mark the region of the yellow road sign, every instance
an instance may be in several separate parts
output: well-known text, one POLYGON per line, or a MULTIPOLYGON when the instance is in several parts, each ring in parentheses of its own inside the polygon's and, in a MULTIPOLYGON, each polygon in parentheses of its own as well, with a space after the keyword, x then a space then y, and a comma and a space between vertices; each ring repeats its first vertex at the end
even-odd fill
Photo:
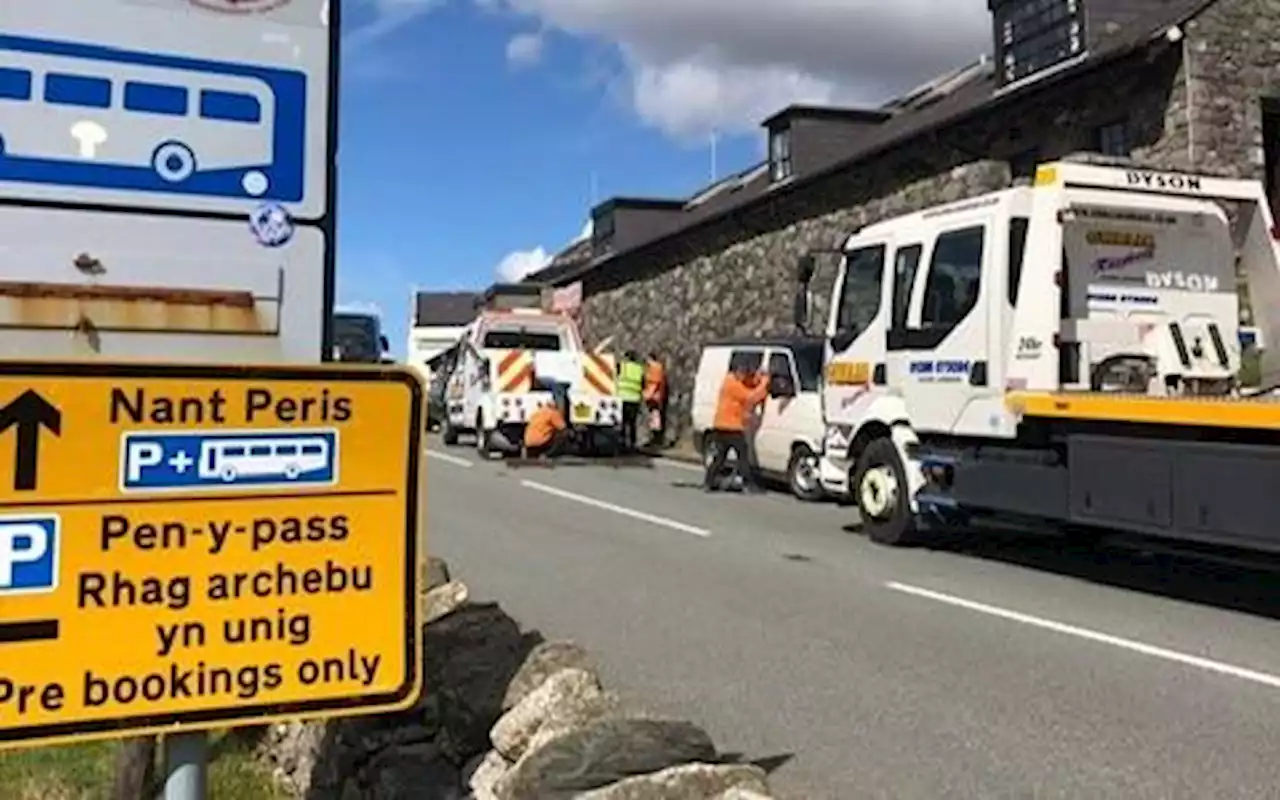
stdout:
POLYGON ((418 378, 399 368, 229 367, 132 364, 26 364, 0 362, 0 746, 215 727, 285 718, 370 713, 408 708, 422 692, 417 592, 422 390, 418 378))

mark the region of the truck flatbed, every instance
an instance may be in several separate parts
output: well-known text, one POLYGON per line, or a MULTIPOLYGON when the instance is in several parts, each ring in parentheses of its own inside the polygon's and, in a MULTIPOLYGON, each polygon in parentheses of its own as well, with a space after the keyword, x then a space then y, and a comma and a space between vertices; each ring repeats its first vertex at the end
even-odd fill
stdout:
POLYGON ((1019 392, 1007 394, 1006 404, 1012 411, 1026 417, 1079 421, 1263 430, 1280 430, 1280 399, 1269 397, 1250 398, 1228 397, 1163 397, 1097 392, 1019 392))

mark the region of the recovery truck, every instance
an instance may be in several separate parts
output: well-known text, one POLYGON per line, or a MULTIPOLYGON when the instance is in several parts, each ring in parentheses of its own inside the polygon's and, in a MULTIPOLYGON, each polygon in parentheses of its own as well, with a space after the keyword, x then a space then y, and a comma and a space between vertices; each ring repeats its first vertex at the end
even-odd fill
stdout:
MULTIPOLYGON (((869 538, 885 544, 907 544, 919 531, 969 524, 982 518, 1094 535, 1117 532, 1197 544, 1280 552, 1280 514, 1271 496, 1280 483, 1280 405, 1267 390, 1280 373, 1273 349, 1261 352, 1262 390, 1246 390, 1237 379, 1241 363, 1239 273, 1246 281, 1260 341, 1275 342, 1280 319, 1280 237, 1260 182, 1147 170, 1092 158, 1072 157, 1039 166, 1031 183, 869 225, 845 241, 827 332, 822 481, 830 491, 851 490, 869 538)), ((798 273, 803 291, 809 260, 798 273)))
POLYGON ((446 444, 455 444, 461 434, 474 435, 480 455, 486 459, 492 452, 516 453, 521 449, 525 423, 536 406, 557 399, 584 450, 611 453, 618 449, 622 404, 617 396, 616 359, 610 354, 585 350, 577 324, 569 316, 544 308, 542 288, 532 285, 497 285, 486 292, 478 315, 460 337, 457 361, 447 385, 447 419, 442 436, 446 444))

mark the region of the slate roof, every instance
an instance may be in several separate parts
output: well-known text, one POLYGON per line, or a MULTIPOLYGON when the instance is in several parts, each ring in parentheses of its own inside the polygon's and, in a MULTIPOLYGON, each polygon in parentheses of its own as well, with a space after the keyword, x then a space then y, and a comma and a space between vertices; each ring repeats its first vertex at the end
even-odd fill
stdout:
POLYGON ((880 110, 894 112, 888 120, 850 135, 848 154, 826 167, 778 184, 771 183, 766 161, 700 190, 691 197, 678 225, 629 248, 552 272, 555 264, 538 273, 538 279, 562 284, 577 280, 597 268, 659 242, 675 238, 694 227, 729 215, 777 193, 796 191, 926 133, 934 132, 983 112, 1013 98, 1048 89, 1058 81, 1098 68, 1147 44, 1171 26, 1183 24, 1212 5, 1215 0, 1092 0, 1087 8, 1086 27, 1091 45, 1086 57, 1046 71, 1023 82, 1000 87, 991 60, 987 58, 945 74, 883 105, 880 110))
POLYGON ((415 298, 414 327, 441 326, 457 326, 466 325, 476 317, 476 305, 480 296, 474 292, 418 292, 415 298))

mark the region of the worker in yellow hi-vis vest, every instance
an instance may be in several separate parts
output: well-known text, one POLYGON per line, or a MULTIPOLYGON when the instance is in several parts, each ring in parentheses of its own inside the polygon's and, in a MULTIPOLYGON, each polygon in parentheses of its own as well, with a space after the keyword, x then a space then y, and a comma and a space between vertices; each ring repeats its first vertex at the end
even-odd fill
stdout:
POLYGON ((635 350, 628 350, 618 367, 618 395, 623 405, 622 424, 622 445, 625 450, 634 452, 638 445, 638 422, 641 410, 645 367, 635 350))

